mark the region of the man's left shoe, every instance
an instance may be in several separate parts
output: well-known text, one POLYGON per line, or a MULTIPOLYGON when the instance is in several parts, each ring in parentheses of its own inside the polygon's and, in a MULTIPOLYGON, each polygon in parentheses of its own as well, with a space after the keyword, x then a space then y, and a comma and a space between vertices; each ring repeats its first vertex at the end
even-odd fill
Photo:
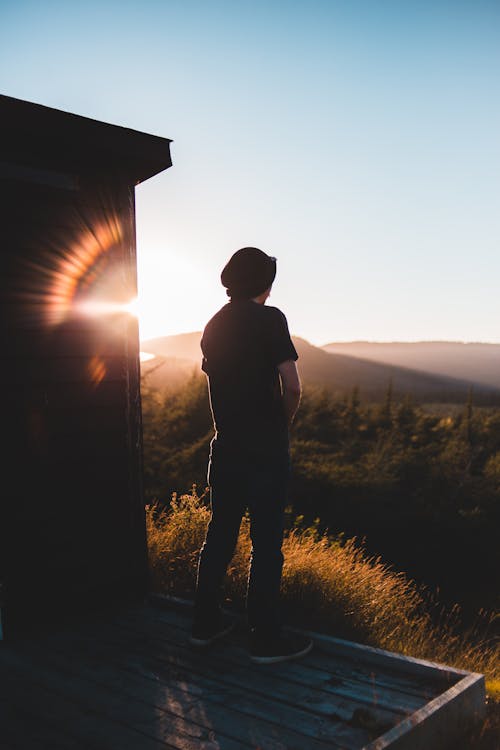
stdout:
POLYGON ((234 629, 236 625, 236 619, 222 613, 220 617, 217 621, 203 622, 195 622, 193 625, 191 635, 189 639, 189 643, 194 646, 201 647, 207 646, 226 635, 234 629))

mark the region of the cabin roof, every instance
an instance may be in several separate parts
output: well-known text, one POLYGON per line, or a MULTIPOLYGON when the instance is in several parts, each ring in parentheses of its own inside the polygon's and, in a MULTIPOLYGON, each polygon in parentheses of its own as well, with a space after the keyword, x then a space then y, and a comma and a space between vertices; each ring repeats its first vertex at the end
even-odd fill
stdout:
POLYGON ((171 166, 170 139, 149 134, 3 95, 0 95, 0 160, 26 167, 43 167, 88 174, 119 175, 130 184, 135 185, 171 166))

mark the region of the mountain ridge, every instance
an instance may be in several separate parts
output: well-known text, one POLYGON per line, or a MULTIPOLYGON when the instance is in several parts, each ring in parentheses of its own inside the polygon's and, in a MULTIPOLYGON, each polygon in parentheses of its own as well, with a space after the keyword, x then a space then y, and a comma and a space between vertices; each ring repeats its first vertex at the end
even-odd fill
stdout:
MULTIPOLYGON (((446 375, 430 371, 343 353, 328 351, 323 347, 316 347, 301 337, 292 336, 299 356, 299 369, 303 382, 333 390, 338 395, 346 395, 355 385, 360 388, 361 396, 378 399, 386 392, 390 382, 396 395, 411 393, 417 401, 425 399, 433 401, 443 400, 464 401, 471 386, 484 402, 490 397, 498 404, 500 397, 500 386, 478 382, 469 378, 446 375)), ((141 349, 164 359, 172 373, 183 367, 193 372, 193 364, 199 370, 201 363, 201 353, 200 346, 201 332, 192 332, 142 341, 141 349)), ((142 366, 145 373, 152 369, 155 360, 151 360, 148 367, 142 366)), ((156 380, 161 379, 157 374, 156 380)))
POLYGON ((320 347, 327 352, 361 357, 370 360, 392 365, 409 367, 419 371, 432 372, 438 375, 457 377, 486 386, 500 388, 500 344, 485 342, 422 341, 418 342, 372 342, 354 341, 352 342, 333 342, 320 347))

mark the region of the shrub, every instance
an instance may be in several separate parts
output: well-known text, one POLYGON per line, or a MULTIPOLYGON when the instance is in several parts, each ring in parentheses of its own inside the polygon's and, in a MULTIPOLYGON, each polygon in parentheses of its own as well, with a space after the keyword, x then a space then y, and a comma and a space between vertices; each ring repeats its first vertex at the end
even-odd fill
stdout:
MULTIPOLYGON (((301 530, 297 523, 286 530, 283 546, 285 559, 282 582, 282 606, 289 622, 409 655, 449 664, 461 668, 484 673, 493 687, 500 680, 498 644, 492 639, 488 640, 485 628, 490 618, 483 612, 477 625, 464 632, 459 626, 460 609, 442 610, 438 619, 434 616, 438 605, 402 573, 395 572, 382 562, 380 558, 368 557, 355 539, 332 538, 328 534, 319 532, 317 526, 301 530)), ((194 591, 198 556, 210 516, 210 510, 206 503, 206 493, 199 495, 194 485, 190 494, 173 497, 168 510, 158 504, 147 506, 146 512, 150 563, 153 591, 191 597, 194 591)), ((249 517, 244 516, 236 551, 228 570, 226 585, 227 602, 238 609, 243 610, 250 550, 249 517)))

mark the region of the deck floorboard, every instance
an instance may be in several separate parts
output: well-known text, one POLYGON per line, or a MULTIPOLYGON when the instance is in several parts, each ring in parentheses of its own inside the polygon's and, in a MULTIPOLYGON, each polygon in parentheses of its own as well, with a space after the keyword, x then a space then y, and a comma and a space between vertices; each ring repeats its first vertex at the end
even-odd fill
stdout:
MULTIPOLYGON (((307 665, 312 668, 319 664, 322 671, 328 663, 328 671, 333 671, 340 677, 346 676, 353 677, 358 681, 372 682, 375 674, 377 683, 394 689, 403 694, 413 695, 419 699, 427 699, 427 696, 436 694, 443 685, 433 676, 416 675, 410 666, 405 674, 398 668, 391 669, 390 665, 385 664, 383 669, 377 670, 368 667, 360 660, 354 660, 335 653, 335 659, 331 658, 330 652, 324 648, 323 644, 317 646, 307 657, 307 665)), ((147 612, 154 623, 164 622, 170 627, 174 627, 185 632, 189 620, 186 613, 175 609, 169 610, 164 618, 158 608, 154 607, 147 612)), ((123 625, 135 614, 130 612, 130 618, 120 618, 123 625)), ((238 657, 240 661, 245 659, 244 651, 240 651, 238 657)), ((241 646, 241 637, 236 639, 241 646)))
MULTIPOLYGON (((427 690, 419 695, 403 695, 393 688, 384 688, 378 683, 376 675, 372 674, 367 680, 364 674, 357 680, 353 674, 338 676, 332 671, 324 669, 334 660, 318 646, 303 660, 273 665, 255 665, 249 661, 242 636, 237 633, 220 649, 220 653, 207 654, 201 662, 189 653, 185 656, 186 664, 190 663, 194 668, 219 669, 221 664, 232 667, 227 673, 227 678, 233 683, 244 681, 249 690, 255 685, 257 690, 262 689, 262 675, 267 674, 267 693, 272 685, 285 697, 290 694, 294 703, 299 698, 307 705, 309 698, 304 694, 315 690, 315 701, 320 705, 322 701, 332 703, 326 711, 330 714, 334 709, 351 711, 365 707, 376 708, 385 721, 395 723, 425 704, 429 699, 439 693, 439 689, 427 690)), ((169 622, 154 618, 150 621, 138 623, 128 619, 121 622, 120 627, 145 631, 162 644, 162 652, 173 653, 175 649, 187 649, 185 629, 171 626, 169 622)))
POLYGON ((337 647, 319 637, 312 652, 300 660, 272 665, 255 665, 248 657, 245 632, 241 623, 227 639, 206 650, 198 650, 189 645, 190 610, 175 608, 159 608, 151 603, 125 606, 112 612, 97 613, 63 626, 0 644, 0 717, 2 750, 139 750, 243 750, 250 748, 269 750, 361 750, 377 738, 400 725, 446 690, 446 674, 431 669, 406 667, 403 661, 391 668, 391 661, 377 655, 363 663, 362 650, 337 647))
POLYGON ((303 749, 306 742, 309 747, 323 750, 327 746, 319 739, 328 740, 328 747, 347 747, 345 739, 346 732, 350 743, 354 737, 362 744, 370 736, 366 731, 346 726, 340 718, 333 714, 317 715, 316 706, 309 710, 290 700, 289 691, 285 693, 285 701, 276 698, 271 690, 274 686, 262 671, 259 676, 260 692, 255 692, 255 678, 250 686, 244 676, 237 681, 227 677, 235 666, 207 654, 191 653, 188 649, 130 631, 121 632, 116 624, 105 625, 108 642, 101 625, 99 642, 93 634, 71 636, 71 646, 55 642, 44 647, 51 652, 45 659, 59 668, 62 664, 66 670, 77 670, 80 678, 84 675, 107 684, 114 691, 119 692, 129 683, 127 690, 157 704, 166 705, 164 696, 158 696, 158 685, 168 685, 168 694, 172 699, 168 709, 183 714, 189 709, 189 720, 196 721, 195 705, 203 705, 215 730, 219 724, 221 733, 227 732, 232 723, 236 736, 240 736, 246 724, 253 733, 248 737, 255 747, 255 732, 260 728, 259 737, 287 739, 287 746, 303 749), (288 728, 292 715, 296 727, 292 733, 288 728), (142 684, 130 686, 134 679, 142 684), (70 657, 64 655, 64 651, 69 652, 70 657))
POLYGON ((59 729, 51 727, 39 717, 33 722, 33 716, 25 702, 21 703, 14 696, 9 694, 8 686, 4 684, 4 689, 0 689, 0 747, 4 750, 17 750, 21 747, 26 747, 27 743, 36 750, 46 747, 56 750, 83 750, 84 746, 79 742, 73 739, 59 729))

